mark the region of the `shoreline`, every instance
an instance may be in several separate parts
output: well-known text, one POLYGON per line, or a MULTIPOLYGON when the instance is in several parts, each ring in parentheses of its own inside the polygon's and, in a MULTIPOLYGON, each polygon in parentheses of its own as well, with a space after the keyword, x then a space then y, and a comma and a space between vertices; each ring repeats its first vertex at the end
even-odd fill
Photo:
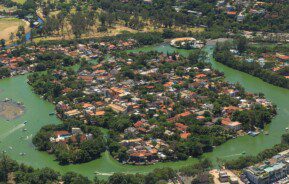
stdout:
MULTIPOLYGON (((289 113, 288 108, 288 99, 289 91, 285 89, 270 85, 262 81, 257 78, 244 73, 236 71, 212 60, 213 67, 225 72, 227 81, 234 82, 239 82, 244 85, 247 90, 253 93, 263 91, 268 98, 279 106, 278 115, 273 119, 272 123, 267 126, 266 130, 270 131, 270 135, 266 135, 261 134, 256 137, 246 136, 242 136, 235 139, 232 139, 221 145, 215 148, 213 152, 205 153, 201 158, 209 158, 213 161, 214 167, 217 167, 217 159, 219 158, 229 160, 242 156, 241 152, 245 151, 247 155, 255 155, 262 151, 279 143, 281 134, 285 132, 285 129, 288 125, 287 121, 289 113), (262 144, 265 140, 266 145, 262 144)), ((2 143, 1 148, 5 149, 9 146, 15 147, 14 153, 10 152, 13 159, 21 163, 24 163, 37 168, 50 167, 62 173, 73 171, 86 176, 92 178, 96 175, 103 179, 107 179, 107 176, 95 173, 95 172, 104 173, 110 173, 126 171, 128 173, 141 173, 148 172, 156 168, 169 167, 175 169, 195 163, 197 163, 198 159, 190 158, 186 161, 168 162, 164 163, 160 162, 156 164, 143 166, 131 165, 123 165, 112 158, 108 152, 103 153, 101 158, 87 163, 76 165, 59 166, 54 160, 54 157, 44 152, 40 152, 25 146, 24 144, 18 141, 19 139, 18 135, 15 133, 8 136, 10 143, 2 143), (18 153, 23 151, 27 153, 26 157, 19 156, 18 153)), ((6 97, 17 99, 22 99, 29 108, 36 109, 25 117, 30 122, 39 122, 34 124, 29 124, 29 134, 34 134, 40 127, 45 125, 49 122, 56 123, 61 123, 59 119, 54 116, 47 116, 54 109, 54 105, 45 101, 34 94, 32 96, 30 87, 26 82, 26 76, 16 76, 9 79, 2 80, 3 88, 5 87, 5 91, 4 94, 0 94, 3 100, 6 97), (25 89, 23 93, 13 93, 12 90, 21 90, 25 89), (16 84, 16 88, 10 86, 16 84), (10 96, 9 90, 12 92, 10 96)), ((170 47, 165 47, 161 45, 156 45, 152 46, 139 48, 143 50, 149 50, 151 49, 165 52, 172 51, 170 47)), ((212 46, 204 49, 210 53, 208 59, 211 59, 212 46)), ((187 55, 187 51, 179 50, 182 54, 187 55)))

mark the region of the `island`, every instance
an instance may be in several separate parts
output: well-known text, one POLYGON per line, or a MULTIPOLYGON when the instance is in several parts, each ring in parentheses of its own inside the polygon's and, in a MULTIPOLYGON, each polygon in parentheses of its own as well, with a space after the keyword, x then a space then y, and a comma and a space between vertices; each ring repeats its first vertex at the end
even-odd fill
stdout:
MULTIPOLYGON (((35 93, 56 104, 57 116, 65 122, 79 121, 86 125, 109 129, 107 143, 109 151, 114 158, 123 163, 140 165, 175 160, 185 160, 190 156, 197 157, 232 138, 243 135, 248 132, 254 136, 269 123, 276 113, 276 107, 261 94, 249 94, 238 84, 231 84, 224 81, 223 74, 211 68, 210 64, 200 60, 203 54, 201 50, 196 50, 187 58, 177 53, 165 54, 154 52, 143 53, 117 52, 108 59, 95 62, 83 61, 77 71, 70 69, 57 69, 45 74, 34 73, 27 78, 35 93)), ((54 139, 45 138, 38 141, 45 144, 54 143, 54 139)), ((50 147, 43 148, 35 141, 37 147, 41 150, 50 151, 50 147)), ((41 130, 38 134, 42 134, 41 130)))
POLYGON ((34 184, 59 183, 117 184, 121 183, 144 184, 169 183, 189 183, 193 184, 226 182, 235 183, 288 183, 288 134, 281 135, 288 131, 289 93, 288 45, 289 41, 288 26, 288 17, 289 5, 287 0, 204 0, 171 1, 157 0, 108 0, 86 1, 64 0, 0 0, 0 86, 4 91, 0 95, 1 142, 0 147, 0 183, 30 183, 34 184), (18 99, 26 104, 17 103, 9 99, 18 99), (20 117, 25 113, 25 121, 20 117), (282 135, 282 143, 277 142, 282 135), (25 112, 25 106, 30 108, 25 112))
POLYGON ((99 128, 95 126, 91 126, 78 122, 69 122, 64 124, 58 125, 49 125, 42 127, 40 131, 34 136, 32 141, 35 146, 41 151, 47 151, 48 153, 55 154, 56 158, 62 165, 70 163, 80 163, 87 162, 100 157, 102 152, 105 151, 105 141, 102 133, 99 128))

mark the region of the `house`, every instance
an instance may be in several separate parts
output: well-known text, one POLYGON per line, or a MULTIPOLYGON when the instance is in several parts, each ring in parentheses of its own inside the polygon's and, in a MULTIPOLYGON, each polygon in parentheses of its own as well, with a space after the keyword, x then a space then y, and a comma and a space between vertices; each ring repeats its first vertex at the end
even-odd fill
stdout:
POLYGON ((74 110, 66 111, 64 114, 65 116, 69 118, 70 117, 74 117, 80 115, 81 112, 77 109, 72 109, 74 110))
POLYGON ((224 183, 229 181, 229 177, 227 173, 224 171, 220 171, 219 174, 219 178, 220 182, 224 183))
POLYGON ((71 132, 73 134, 82 134, 82 132, 80 128, 76 127, 72 127, 71 132))
POLYGON ((136 138, 139 133, 137 129, 133 127, 129 127, 125 129, 124 132, 126 138, 136 138))
POLYGON ((245 17, 241 12, 239 15, 238 13, 237 20, 238 22, 242 22, 245 18, 245 17))
POLYGON ((235 17, 237 14, 237 12, 235 11, 228 11, 227 14, 229 17, 235 17))
POLYGON ((232 122, 230 118, 223 118, 221 122, 222 125, 226 128, 230 130, 237 131, 241 129, 242 128, 242 124, 239 122, 238 121, 232 122))
POLYGON ((62 137, 70 135, 71 134, 67 131, 61 130, 63 131, 55 131, 54 134, 55 137, 62 137))
POLYGON ((233 112, 237 111, 241 111, 242 109, 238 107, 234 106, 226 106, 228 107, 224 107, 223 110, 223 114, 231 115, 233 112))
POLYGON ((176 128, 181 131, 184 132, 187 130, 188 126, 185 125, 181 123, 175 123, 176 128))
POLYGON ((114 111, 118 113, 123 113, 127 111, 127 108, 121 106, 116 104, 109 104, 108 107, 109 107, 114 111))
POLYGON ((187 139, 191 134, 192 133, 183 132, 185 133, 181 133, 180 136, 182 139, 187 139))
POLYGON ((278 183, 288 183, 288 179, 287 176, 289 172, 289 154, 288 156, 289 150, 284 150, 286 151, 281 152, 269 159, 264 161, 248 167, 244 169, 244 173, 246 177, 250 182, 251 183, 257 184, 278 183))
POLYGON ((82 79, 85 83, 92 83, 93 81, 93 77, 91 76, 78 76, 78 79, 82 79))
POLYGON ((283 54, 277 53, 276 52, 276 57, 279 61, 284 62, 288 62, 289 60, 289 56, 283 54))

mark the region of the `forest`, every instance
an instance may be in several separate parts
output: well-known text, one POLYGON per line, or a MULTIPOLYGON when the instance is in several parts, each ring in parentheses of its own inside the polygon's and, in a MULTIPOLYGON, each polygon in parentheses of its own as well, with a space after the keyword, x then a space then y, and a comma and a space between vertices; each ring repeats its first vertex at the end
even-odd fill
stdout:
MULTIPOLYGON (((277 86, 285 88, 289 88, 289 80, 287 79, 283 76, 276 72, 274 72, 265 68, 261 67, 258 63, 254 62, 247 62, 244 60, 238 61, 230 51, 230 48, 232 48, 232 45, 228 43, 223 44, 218 43, 214 52, 214 57, 217 61, 230 67, 234 69, 239 70, 259 78, 263 80, 264 81, 277 86)), ((245 48, 242 49, 246 50, 245 48)))
POLYGON ((195 184, 199 183, 200 181, 205 182, 211 182, 212 179, 208 172, 212 166, 211 162, 207 160, 203 160, 196 164, 187 166, 178 170, 174 170, 170 168, 162 168, 156 169, 146 175, 138 174, 131 174, 115 173, 107 178, 109 180, 102 180, 96 177, 92 180, 91 179, 78 174, 74 172, 68 172, 64 174, 60 174, 60 173, 48 168, 36 169, 29 166, 23 164, 19 164, 15 161, 10 158, 6 155, 1 155, 0 164, 0 182, 7 183, 7 182, 18 183, 41 184, 53 183, 76 184, 82 183, 89 184, 151 184, 169 182, 171 181, 176 182, 180 176, 185 177, 194 177, 192 183, 195 184))
POLYGON ((106 151, 105 144, 105 140, 102 133, 98 127, 92 126, 87 126, 80 122, 75 121, 71 121, 60 125, 49 125, 42 127, 40 131, 34 136, 32 141, 33 143, 39 151, 46 151, 55 155, 58 162, 63 165, 71 163, 81 163, 90 161, 100 157, 102 152, 106 151), (79 133, 72 136, 66 140, 61 140, 58 142, 52 142, 51 139, 57 131, 66 131, 69 133, 73 127, 80 128, 83 132, 83 133, 79 133), (90 139, 85 138, 90 134, 90 139), (84 132, 86 136, 83 134, 84 132))

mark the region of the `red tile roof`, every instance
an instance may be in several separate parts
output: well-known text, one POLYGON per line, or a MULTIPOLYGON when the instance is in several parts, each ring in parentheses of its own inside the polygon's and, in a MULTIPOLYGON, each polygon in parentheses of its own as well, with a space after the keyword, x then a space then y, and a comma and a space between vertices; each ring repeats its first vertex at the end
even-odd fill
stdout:
POLYGON ((183 131, 187 131, 185 130, 189 127, 181 123, 175 123, 175 127, 176 126, 178 130, 183 131))

